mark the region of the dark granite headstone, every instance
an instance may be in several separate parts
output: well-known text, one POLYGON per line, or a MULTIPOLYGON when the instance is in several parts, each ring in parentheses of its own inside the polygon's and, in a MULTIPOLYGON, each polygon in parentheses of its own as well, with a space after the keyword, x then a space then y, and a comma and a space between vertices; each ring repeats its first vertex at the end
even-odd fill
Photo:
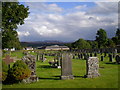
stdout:
POLYGON ((109 54, 109 61, 112 62, 113 62, 113 58, 112 54, 109 54))
POLYGON ((92 53, 90 53, 90 57, 92 57, 92 53))
POLYGON ((120 55, 116 55, 115 59, 117 64, 120 64, 120 55))
POLYGON ((67 53, 63 53, 62 55, 61 68, 61 78, 62 80, 69 79, 74 79, 73 75, 72 74, 72 67, 71 54, 67 53))
POLYGON ((101 61, 104 61, 104 56, 101 56, 101 61))
POLYGON ((94 56, 97 57, 97 53, 94 53, 94 56))

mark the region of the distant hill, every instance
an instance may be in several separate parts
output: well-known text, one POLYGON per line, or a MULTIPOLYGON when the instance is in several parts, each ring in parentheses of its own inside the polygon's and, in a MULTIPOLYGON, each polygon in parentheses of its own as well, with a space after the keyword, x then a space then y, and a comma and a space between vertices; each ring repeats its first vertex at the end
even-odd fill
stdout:
POLYGON ((72 43, 71 42, 67 42, 55 41, 35 41, 31 42, 21 42, 21 45, 24 47, 34 47, 47 46, 56 45, 60 45, 60 46, 68 43, 72 43))

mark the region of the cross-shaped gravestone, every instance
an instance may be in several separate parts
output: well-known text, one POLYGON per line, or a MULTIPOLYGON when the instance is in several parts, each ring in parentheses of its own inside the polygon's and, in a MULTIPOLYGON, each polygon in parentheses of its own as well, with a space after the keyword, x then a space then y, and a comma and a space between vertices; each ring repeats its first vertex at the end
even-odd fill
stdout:
POLYGON ((3 58, 3 61, 8 65, 13 62, 15 61, 9 57, 11 56, 7 55, 4 60, 3 58))

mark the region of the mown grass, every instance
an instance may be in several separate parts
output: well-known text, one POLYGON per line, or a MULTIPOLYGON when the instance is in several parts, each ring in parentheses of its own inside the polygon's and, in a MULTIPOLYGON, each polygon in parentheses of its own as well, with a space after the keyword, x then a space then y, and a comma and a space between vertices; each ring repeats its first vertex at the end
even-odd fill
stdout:
MULTIPOLYGON (((45 62, 37 61, 36 66, 36 73, 39 78, 39 81, 34 83, 26 84, 22 83, 9 85, 3 85, 3 88, 118 88, 118 69, 120 66, 120 65, 115 64, 113 63, 109 63, 109 61, 108 57, 105 57, 103 62, 100 61, 100 66, 99 64, 100 68, 99 70, 100 74, 100 77, 94 78, 83 78, 83 77, 86 73, 86 62, 85 60, 73 59, 72 62, 72 68, 73 74, 75 78, 72 80, 60 80, 61 70, 62 69, 55 68, 51 68, 48 62, 49 60, 53 60, 53 57, 49 56, 45 56, 47 57, 47 60, 45 62)), ((100 58, 100 55, 99 56, 100 58)))

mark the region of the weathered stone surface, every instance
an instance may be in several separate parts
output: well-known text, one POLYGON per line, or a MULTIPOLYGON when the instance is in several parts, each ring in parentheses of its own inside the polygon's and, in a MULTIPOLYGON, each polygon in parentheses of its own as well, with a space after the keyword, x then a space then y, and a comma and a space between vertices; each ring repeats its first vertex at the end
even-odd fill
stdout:
POLYGON ((117 64, 120 64, 120 55, 116 55, 116 58, 115 59, 117 64))
POLYGON ((31 74, 29 78, 23 80, 23 82, 28 83, 29 83, 33 82, 38 81, 38 77, 36 75, 36 57, 32 56, 34 55, 29 55, 29 54, 25 56, 22 58, 22 62, 23 61, 27 64, 31 71, 31 74))
POLYGON ((86 60, 86 64, 87 68, 86 69, 86 73, 85 77, 88 78, 92 78, 100 76, 99 71, 99 61, 97 57, 90 57, 88 58, 90 59, 86 60))
POLYGON ((67 79, 74 79, 73 75, 72 74, 72 67, 71 54, 67 53, 63 53, 62 55, 61 68, 62 66, 61 71, 61 78, 62 80, 67 79))

